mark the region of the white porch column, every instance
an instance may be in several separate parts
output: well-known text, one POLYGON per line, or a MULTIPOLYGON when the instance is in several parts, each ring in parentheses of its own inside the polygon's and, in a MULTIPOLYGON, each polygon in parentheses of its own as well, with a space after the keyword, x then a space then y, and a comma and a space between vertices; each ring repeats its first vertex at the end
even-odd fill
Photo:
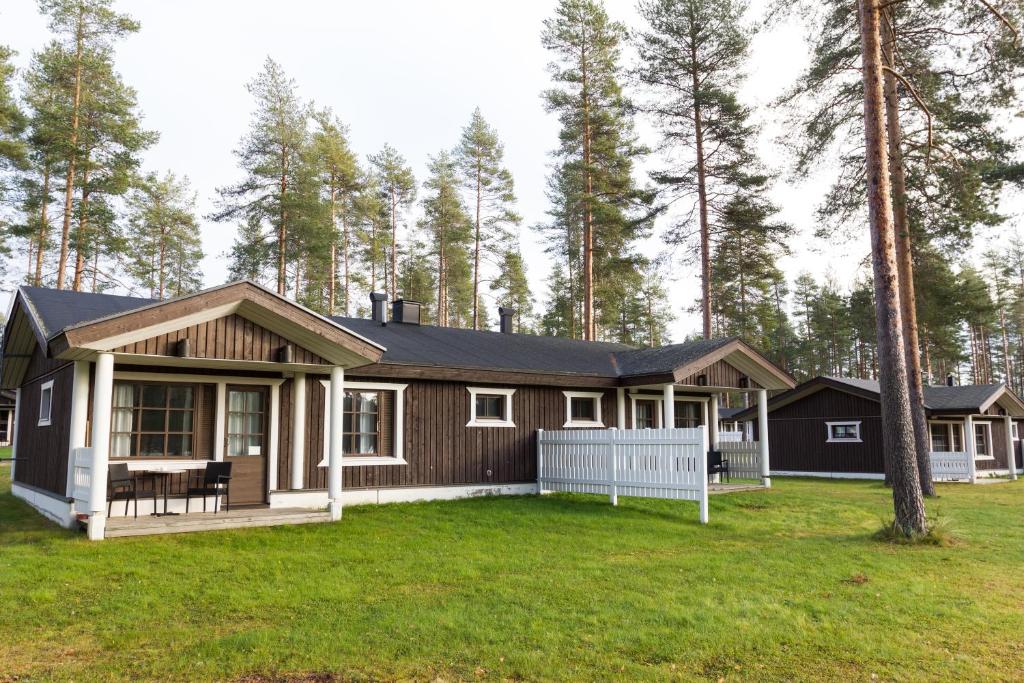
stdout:
POLYGON ((331 368, 330 391, 330 401, 331 411, 330 430, 327 436, 329 440, 328 467, 328 489, 329 509, 332 520, 339 520, 342 515, 341 495, 342 491, 343 424, 344 402, 344 369, 338 365, 331 368))
POLYGON ((20 424, 20 415, 22 404, 22 390, 19 388, 15 390, 15 399, 13 433, 9 434, 11 446, 11 451, 10 476, 11 482, 15 482, 15 475, 18 444, 17 432, 20 424))
POLYGON ((102 540, 104 536, 111 423, 114 358, 111 353, 100 353, 97 358, 93 394, 93 420, 91 478, 89 502, 90 506, 90 515, 88 525, 88 536, 90 540, 102 540))
POLYGON ((621 430, 626 428, 626 407, 625 388, 619 388, 616 390, 617 410, 617 428, 621 430))
POLYGON ((710 442, 710 450, 717 450, 719 446, 719 408, 718 404, 719 394, 712 394, 709 399, 708 406, 709 415, 708 422, 710 442))
POLYGON ((1016 463, 1015 464, 1016 457, 1012 433, 1013 425, 1013 418, 1010 416, 1005 416, 1004 421, 1005 439, 1009 473, 1011 480, 1016 480, 1017 476, 1016 463))
POLYGON ((767 401, 767 391, 764 389, 758 389, 758 448, 761 471, 762 484, 767 488, 771 487, 769 454, 768 418, 767 401))
POLYGON ((293 381, 292 432, 291 457, 291 468, 290 489, 302 489, 305 464, 304 456, 306 440, 305 436, 306 414, 306 373, 295 373, 293 381))
POLYGON ((86 446, 89 399, 89 383, 90 363, 86 361, 75 361, 72 389, 68 462, 66 482, 66 495, 71 499, 73 492, 74 478, 75 450, 86 446))
POLYGON ((674 392, 675 388, 673 384, 665 384, 663 390, 663 427, 667 429, 671 429, 675 428, 675 405, 674 392))
POLYGON ((970 483, 976 483, 977 478, 976 469, 976 442, 974 430, 973 415, 967 415, 965 419, 964 428, 964 440, 966 448, 968 463, 968 475, 970 483))

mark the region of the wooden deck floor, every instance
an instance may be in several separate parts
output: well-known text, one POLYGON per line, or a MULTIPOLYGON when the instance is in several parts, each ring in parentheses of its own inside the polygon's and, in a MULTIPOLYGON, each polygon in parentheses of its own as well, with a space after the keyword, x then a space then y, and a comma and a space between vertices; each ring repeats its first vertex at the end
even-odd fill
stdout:
POLYGON ((195 513, 157 517, 149 515, 137 517, 112 517, 107 520, 105 536, 109 538, 115 537, 182 533, 240 528, 314 523, 331 521, 329 512, 295 508, 256 508, 221 511, 216 514, 210 513, 195 513))

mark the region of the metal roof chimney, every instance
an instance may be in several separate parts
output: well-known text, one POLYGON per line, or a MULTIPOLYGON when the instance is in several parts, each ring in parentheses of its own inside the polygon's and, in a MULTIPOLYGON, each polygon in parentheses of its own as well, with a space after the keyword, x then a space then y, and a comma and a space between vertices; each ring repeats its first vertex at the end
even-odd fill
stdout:
POLYGON ((372 320, 383 325, 387 323, 386 304, 387 298, 386 294, 377 292, 370 293, 371 307, 371 316, 372 320))
POLYGON ((500 332, 506 334, 512 334, 514 325, 513 321, 517 311, 514 307, 499 307, 500 328, 500 332))

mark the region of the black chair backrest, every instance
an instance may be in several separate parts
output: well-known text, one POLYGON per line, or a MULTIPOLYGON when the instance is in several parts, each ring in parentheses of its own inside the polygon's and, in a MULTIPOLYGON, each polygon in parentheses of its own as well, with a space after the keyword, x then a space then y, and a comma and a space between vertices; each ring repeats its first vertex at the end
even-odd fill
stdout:
POLYGON ((209 463, 206 467, 204 479, 204 483, 209 484, 217 483, 219 476, 230 476, 232 463, 219 461, 215 461, 209 463))
POLYGON ((723 464, 722 451, 712 450, 708 452, 707 456, 708 466, 711 467, 719 467, 723 464))
POLYGON ((111 463, 108 468, 108 476, 110 481, 115 482, 122 482, 131 480, 132 476, 126 463, 111 463))

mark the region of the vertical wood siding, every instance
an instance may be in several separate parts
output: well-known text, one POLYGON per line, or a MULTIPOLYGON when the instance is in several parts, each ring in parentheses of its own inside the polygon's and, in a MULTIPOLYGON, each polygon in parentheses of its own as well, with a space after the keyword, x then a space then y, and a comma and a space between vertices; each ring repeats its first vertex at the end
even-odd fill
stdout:
POLYGON ((21 406, 16 436, 19 461, 15 466, 15 481, 65 496, 70 433, 69 426, 74 369, 72 364, 66 364, 58 369, 25 382, 21 389, 21 406), (54 380, 51 407, 50 426, 38 426, 41 386, 50 379, 54 380))
POLYGON ((278 348, 291 344, 295 350, 294 362, 306 364, 326 364, 322 358, 276 334, 236 314, 227 316, 116 348, 116 352, 138 354, 176 356, 176 345, 179 340, 186 339, 190 340, 192 356, 198 358, 245 360, 271 362, 277 361, 278 348))

